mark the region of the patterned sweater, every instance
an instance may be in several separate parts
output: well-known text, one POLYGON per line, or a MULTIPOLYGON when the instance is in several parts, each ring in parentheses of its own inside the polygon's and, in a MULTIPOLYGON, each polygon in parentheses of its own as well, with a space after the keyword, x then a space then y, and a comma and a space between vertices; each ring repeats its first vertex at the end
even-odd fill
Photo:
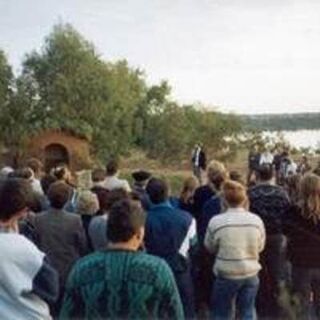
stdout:
POLYGON ((214 273, 218 276, 229 279, 241 279, 250 277, 256 275, 261 268, 259 261, 259 253, 263 250, 265 243, 265 230, 262 220, 256 215, 246 211, 241 208, 230 208, 224 213, 218 215, 212 218, 209 224, 205 238, 204 244, 209 251, 216 254, 214 268, 214 273))
POLYGON ((171 270, 162 259, 140 252, 121 250, 107 250, 92 254, 80 260, 74 267, 69 277, 60 316, 60 319, 172 319, 183 319, 183 312, 181 302, 171 270))

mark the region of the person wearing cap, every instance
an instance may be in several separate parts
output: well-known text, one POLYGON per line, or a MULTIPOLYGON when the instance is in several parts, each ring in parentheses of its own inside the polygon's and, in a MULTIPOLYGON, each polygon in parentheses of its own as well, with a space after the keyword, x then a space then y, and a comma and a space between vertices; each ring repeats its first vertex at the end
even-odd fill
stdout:
POLYGON ((132 177, 134 180, 133 187, 132 185, 132 190, 133 194, 137 196, 140 200, 143 207, 146 211, 150 206, 150 202, 149 197, 146 191, 146 186, 148 182, 151 177, 151 173, 148 172, 143 170, 137 170, 132 173, 132 177))

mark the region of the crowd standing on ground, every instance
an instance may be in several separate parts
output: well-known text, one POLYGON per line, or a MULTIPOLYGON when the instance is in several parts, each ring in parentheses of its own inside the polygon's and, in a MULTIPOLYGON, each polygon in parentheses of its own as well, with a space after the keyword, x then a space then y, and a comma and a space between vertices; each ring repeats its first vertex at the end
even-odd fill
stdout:
POLYGON ((105 169, 97 167, 91 171, 92 185, 86 189, 78 188, 67 165, 60 164, 44 174, 40 160, 30 159, 20 168, 3 167, 0 173, 0 319, 209 319, 282 319, 286 318, 307 319, 320 317, 320 166, 313 169, 305 155, 297 165, 291 157, 288 149, 270 151, 267 147, 260 152, 256 146, 249 152, 247 177, 238 171, 228 170, 224 164, 215 160, 207 162, 203 147, 199 143, 193 152, 192 161, 194 176, 186 177, 178 196, 171 195, 168 182, 144 170, 132 171, 133 184, 119 177, 119 163, 113 159, 108 162, 105 169))

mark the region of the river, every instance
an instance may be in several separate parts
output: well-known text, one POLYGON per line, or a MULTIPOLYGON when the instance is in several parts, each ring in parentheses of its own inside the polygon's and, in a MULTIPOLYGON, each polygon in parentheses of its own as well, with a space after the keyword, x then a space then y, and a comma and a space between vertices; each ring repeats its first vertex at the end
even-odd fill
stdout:
MULTIPOLYGON (((283 134, 285 140, 289 142, 290 144, 291 145, 297 148, 305 147, 309 147, 315 149, 320 149, 320 130, 299 130, 295 131, 284 131, 280 132, 283 134)), ((267 131, 263 134, 271 137, 275 137, 277 136, 277 132, 273 131, 267 131)))

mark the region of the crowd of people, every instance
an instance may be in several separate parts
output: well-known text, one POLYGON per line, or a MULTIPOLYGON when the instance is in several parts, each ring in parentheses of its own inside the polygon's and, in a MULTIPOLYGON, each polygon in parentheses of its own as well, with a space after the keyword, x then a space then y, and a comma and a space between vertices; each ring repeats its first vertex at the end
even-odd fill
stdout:
POLYGON ((192 319, 225 319, 286 318, 307 319, 320 316, 320 166, 312 168, 306 157, 296 166, 286 150, 271 153, 266 149, 261 153, 254 149, 249 156, 249 172, 247 178, 240 172, 227 169, 223 163, 213 160, 207 163, 200 146, 196 147, 192 163, 206 172, 205 180, 195 169, 195 176, 186 177, 177 196, 171 195, 168 182, 144 170, 132 171, 133 184, 119 177, 119 163, 111 159, 104 168, 93 169, 91 173, 92 185, 87 188, 78 188, 67 165, 60 165, 44 174, 40 160, 30 159, 20 168, 3 167, 0 174, 0 319, 192 319))

